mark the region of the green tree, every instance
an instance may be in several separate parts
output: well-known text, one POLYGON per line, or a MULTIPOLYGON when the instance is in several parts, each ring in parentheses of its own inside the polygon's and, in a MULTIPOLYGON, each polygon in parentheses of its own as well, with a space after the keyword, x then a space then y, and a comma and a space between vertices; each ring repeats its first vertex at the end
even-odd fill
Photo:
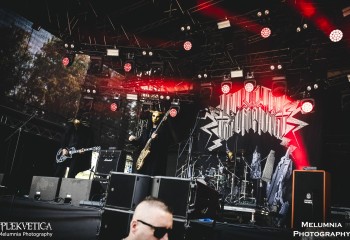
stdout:
POLYGON ((15 90, 15 87, 21 84, 28 76, 30 72, 30 66, 32 59, 32 55, 28 51, 28 42, 30 38, 30 34, 23 30, 14 26, 10 27, 6 27, 0 28, 0 77, 1 75, 0 84, 0 97, 2 97, 10 94, 11 90, 15 90))
POLYGON ((89 62, 89 57, 85 55, 76 54, 73 64, 68 67, 63 66, 62 60, 66 53, 66 49, 63 48, 63 43, 60 39, 54 38, 43 46, 40 53, 36 54, 31 71, 31 74, 26 83, 21 86, 19 97, 27 103, 67 117, 72 116, 76 113, 79 107, 79 103, 81 94, 81 87, 84 82, 89 62))

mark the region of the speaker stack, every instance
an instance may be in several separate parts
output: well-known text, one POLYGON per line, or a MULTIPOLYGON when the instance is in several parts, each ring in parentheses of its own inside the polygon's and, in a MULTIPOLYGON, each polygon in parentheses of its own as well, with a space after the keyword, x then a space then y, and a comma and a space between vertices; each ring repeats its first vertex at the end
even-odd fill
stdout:
POLYGON ((128 235, 130 222, 136 206, 144 199, 148 196, 152 196, 161 199, 172 209, 174 217, 173 230, 173 239, 184 239, 190 218, 211 217, 216 217, 217 210, 220 208, 219 203, 219 193, 213 189, 201 183, 188 179, 172 177, 158 176, 153 177, 146 175, 126 173, 111 171, 109 177, 109 184, 107 188, 107 195, 105 205, 103 209, 99 235, 99 240, 112 239, 121 239, 128 235))
POLYGON ((104 191, 103 187, 100 181, 84 179, 64 178, 51 177, 43 176, 33 176, 29 194, 29 198, 34 199, 48 201, 56 201, 66 199, 68 199, 68 202, 65 202, 75 206, 79 206, 82 201, 93 201, 100 198, 104 191))
POLYGON ((294 170, 293 173, 292 200, 292 212, 291 227, 299 229, 299 228, 303 228, 303 222, 320 223, 325 223, 330 215, 330 174, 322 170, 294 170))
POLYGON ((136 206, 145 198, 149 195, 151 184, 151 176, 146 175, 126 173, 111 171, 109 175, 109 183, 107 189, 107 195, 105 205, 102 211, 102 215, 99 234, 99 240, 116 239, 122 239, 128 235, 130 222, 136 206))

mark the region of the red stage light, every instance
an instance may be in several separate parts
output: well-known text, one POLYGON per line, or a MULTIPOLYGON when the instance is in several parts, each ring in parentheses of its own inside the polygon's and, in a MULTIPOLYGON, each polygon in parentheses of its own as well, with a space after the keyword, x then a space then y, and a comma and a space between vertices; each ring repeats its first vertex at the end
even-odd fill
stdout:
POLYGON ((68 67, 72 65, 74 60, 74 56, 73 56, 67 55, 69 56, 65 56, 62 60, 62 62, 63 66, 68 67))
POLYGON ((118 106, 117 103, 111 103, 110 106, 110 110, 114 112, 118 110, 118 106))
POLYGON ((226 83, 222 83, 221 86, 221 90, 223 94, 226 94, 230 92, 231 89, 231 85, 232 86, 230 82, 224 82, 226 83))
POLYGON ((65 57, 62 59, 62 63, 64 66, 68 66, 70 62, 70 61, 68 57, 65 57))
POLYGON ((264 38, 268 38, 271 34, 271 29, 267 27, 264 27, 261 31, 261 36, 264 38))
POLYGON ((176 117, 178 113, 178 110, 176 108, 172 108, 169 113, 170 116, 172 117, 176 117))
POLYGON ((184 50, 188 51, 192 49, 192 43, 189 41, 185 41, 183 45, 184 50))
POLYGON ((128 62, 127 61, 124 65, 124 71, 126 72, 130 72, 132 68, 132 64, 128 62))

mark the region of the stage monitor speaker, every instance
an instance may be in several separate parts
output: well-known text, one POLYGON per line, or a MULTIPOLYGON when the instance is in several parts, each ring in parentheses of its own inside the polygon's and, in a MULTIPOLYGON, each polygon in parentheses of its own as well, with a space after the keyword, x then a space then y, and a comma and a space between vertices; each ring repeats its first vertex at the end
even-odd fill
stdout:
POLYGON ((326 222, 330 214, 330 174, 322 170, 293 170, 292 202, 291 227, 298 229, 305 227, 302 223, 305 222, 321 223, 326 222))
POLYGON ((164 201, 173 211, 174 217, 187 217, 187 211, 189 199, 190 189, 191 180, 183 178, 169 177, 156 176, 152 178, 151 195, 160 199, 164 201))
POLYGON ((191 191, 191 195, 188 212, 188 219, 209 218, 216 219, 221 211, 220 202, 220 196, 219 192, 203 183, 197 180, 192 186, 191 191))
POLYGON ((126 155, 124 151, 120 150, 101 150, 99 154, 99 156, 97 162, 95 174, 98 175, 107 175, 112 171, 124 172, 125 161, 125 159, 126 155))
POLYGON ((133 212, 134 211, 129 210, 125 210, 105 207, 102 213, 101 220, 98 237, 99 240, 107 240, 122 239, 126 237, 128 235, 130 227, 130 222, 132 218, 133 212))
POLYGON ((107 191, 107 196, 105 205, 109 207, 114 207, 128 210, 130 209, 134 210, 137 204, 150 194, 151 177, 147 175, 135 174, 116 172, 111 172, 110 179, 107 191))
POLYGON ((79 206, 81 200, 82 201, 93 201, 100 198, 99 197, 105 192, 103 192, 103 188, 100 181, 84 179, 64 178, 62 178, 61 186, 60 189, 59 193, 59 197, 63 199, 67 198, 67 195, 70 195, 71 199, 71 204, 75 206, 79 206))
POLYGON ((49 200, 54 201, 58 196, 59 191, 61 182, 61 179, 56 177, 38 176, 33 176, 29 194, 29 198, 33 199, 37 192, 40 192, 40 200, 51 201, 49 200))

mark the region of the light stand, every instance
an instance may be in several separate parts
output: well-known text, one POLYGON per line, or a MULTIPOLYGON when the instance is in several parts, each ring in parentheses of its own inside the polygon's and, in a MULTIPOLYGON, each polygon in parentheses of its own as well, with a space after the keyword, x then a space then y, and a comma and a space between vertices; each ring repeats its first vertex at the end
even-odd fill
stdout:
MULTIPOLYGON (((11 181, 12 177, 12 173, 15 161, 15 159, 17 155, 17 151, 23 127, 37 115, 37 113, 35 112, 23 123, 11 134, 5 139, 5 142, 9 141, 18 131, 16 142, 16 143, 13 155, 10 169, 9 174, 9 178, 11 181)), ((11 212, 12 210, 12 209, 16 193, 17 189, 17 184, 15 183, 14 187, 14 191, 12 196, 11 207, 11 212)))

